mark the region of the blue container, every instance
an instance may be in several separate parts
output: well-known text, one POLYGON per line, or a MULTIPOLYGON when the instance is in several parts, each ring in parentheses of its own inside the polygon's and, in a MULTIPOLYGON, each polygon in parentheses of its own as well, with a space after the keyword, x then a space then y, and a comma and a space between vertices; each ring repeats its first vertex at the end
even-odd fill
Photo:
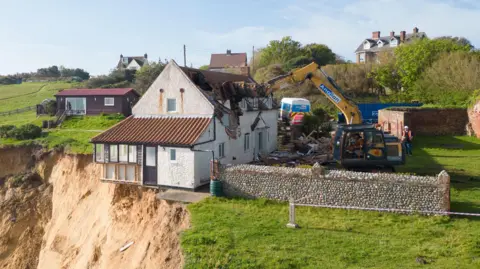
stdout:
MULTIPOLYGON (((419 107, 423 105, 422 103, 365 103, 363 104, 357 104, 362 115, 363 123, 366 124, 373 124, 378 123, 378 112, 379 110, 391 107, 419 107)), ((338 123, 345 123, 345 118, 343 113, 338 113, 338 123)))

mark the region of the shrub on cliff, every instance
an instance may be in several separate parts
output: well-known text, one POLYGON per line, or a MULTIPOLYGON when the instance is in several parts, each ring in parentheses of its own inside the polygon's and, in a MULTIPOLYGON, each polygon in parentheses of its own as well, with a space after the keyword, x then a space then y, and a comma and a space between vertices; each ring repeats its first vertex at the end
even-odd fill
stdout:
POLYGON ((37 138, 41 136, 42 129, 39 127, 33 124, 26 124, 19 127, 18 128, 12 125, 1 126, 0 129, 0 137, 5 138, 14 138, 18 140, 22 140, 33 139, 37 138))
POLYGON ((10 136, 8 135, 11 130, 15 129, 15 126, 13 125, 2 125, 4 126, 0 126, 0 138, 7 138, 10 136))

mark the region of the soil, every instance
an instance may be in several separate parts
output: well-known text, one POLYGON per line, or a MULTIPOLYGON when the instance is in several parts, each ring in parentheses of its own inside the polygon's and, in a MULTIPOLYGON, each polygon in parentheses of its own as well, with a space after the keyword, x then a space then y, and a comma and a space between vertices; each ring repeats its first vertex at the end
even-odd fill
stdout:
MULTIPOLYGON (((5 177, 5 183, 0 188, 0 268, 43 268, 47 269, 94 268, 111 269, 126 268, 182 268, 183 260, 179 240, 179 232, 189 227, 189 215, 184 205, 176 203, 169 203, 155 199, 156 190, 127 185, 121 185, 100 182, 100 166, 91 163, 92 157, 79 155, 75 156, 52 153, 42 156, 42 160, 37 160, 31 171, 24 171, 24 175, 15 174, 5 177), (120 248, 133 241, 129 248, 121 252, 120 248)), ((28 170, 30 158, 36 158, 31 156, 17 159, 16 165, 28 170)), ((0 165, 0 172, 4 167, 3 161, 0 165)), ((0 149, 0 156, 6 153, 0 149)), ((6 154, 14 154, 10 149, 6 154)))

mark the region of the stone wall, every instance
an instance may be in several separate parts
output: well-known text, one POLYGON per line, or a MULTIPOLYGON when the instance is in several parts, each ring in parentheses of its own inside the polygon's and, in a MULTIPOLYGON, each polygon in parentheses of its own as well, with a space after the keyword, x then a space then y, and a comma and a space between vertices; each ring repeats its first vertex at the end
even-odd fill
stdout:
POLYGON ((467 109, 451 109, 417 108, 391 108, 387 109, 379 110, 378 123, 384 126, 384 130, 388 131, 397 136, 401 136, 401 131, 405 125, 409 126, 412 131, 417 135, 461 135, 465 134, 468 121, 467 109))
POLYGON ((447 173, 443 172, 437 177, 425 177, 394 174, 379 174, 344 171, 326 171, 316 164, 313 169, 277 167, 246 165, 236 165, 238 166, 223 167, 220 172, 220 179, 223 184, 224 193, 230 197, 257 198, 264 198, 283 201, 287 201, 293 198, 295 203, 328 206, 335 206, 396 209, 422 211, 450 211, 450 199, 449 190, 450 180, 447 173))

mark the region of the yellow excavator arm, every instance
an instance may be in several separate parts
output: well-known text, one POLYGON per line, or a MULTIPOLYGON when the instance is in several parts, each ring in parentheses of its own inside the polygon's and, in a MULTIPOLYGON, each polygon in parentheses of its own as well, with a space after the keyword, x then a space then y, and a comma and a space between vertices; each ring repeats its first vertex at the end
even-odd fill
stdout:
POLYGON ((271 93, 294 84, 299 84, 303 83, 307 80, 311 80, 318 89, 345 115, 347 124, 362 124, 362 119, 361 112, 355 102, 351 100, 343 94, 343 91, 336 84, 333 79, 326 74, 315 62, 314 62, 306 66, 293 70, 287 74, 274 78, 267 82, 268 86, 268 93, 271 93))

